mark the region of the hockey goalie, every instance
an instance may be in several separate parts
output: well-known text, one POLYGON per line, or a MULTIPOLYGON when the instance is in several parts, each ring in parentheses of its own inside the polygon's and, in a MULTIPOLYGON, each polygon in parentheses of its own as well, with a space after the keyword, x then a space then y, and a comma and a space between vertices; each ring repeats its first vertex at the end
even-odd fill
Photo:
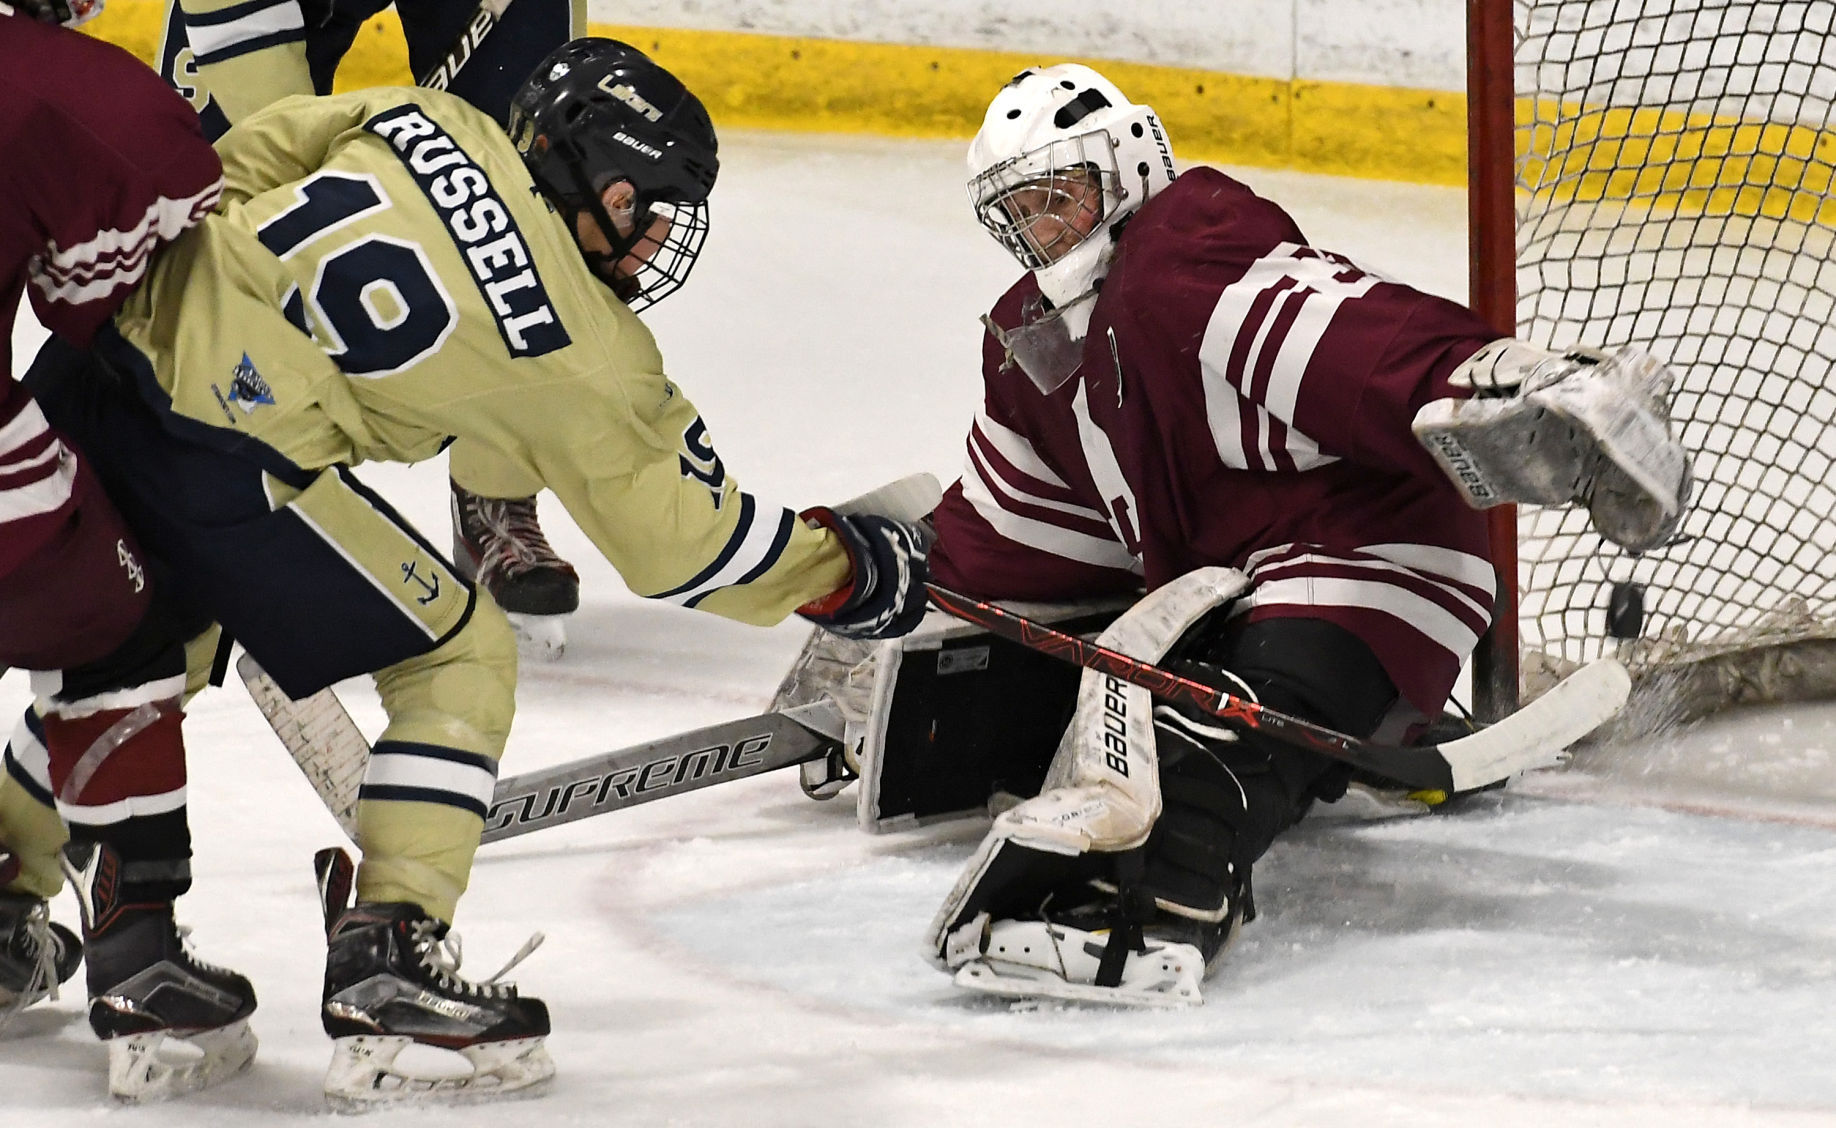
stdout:
MULTIPOLYGON (((1601 534, 1637 552, 1666 544, 1684 515, 1689 461, 1667 424, 1668 369, 1640 351, 1547 350, 1498 336, 1466 308, 1387 279, 1310 243, 1283 209, 1212 168, 1177 171, 1157 116, 1085 66, 1024 70, 997 93, 969 153, 971 203, 981 224, 1027 269, 984 319, 984 403, 969 436, 967 469, 934 513, 933 578, 979 599, 1072 600, 1147 590, 1098 641, 1271 708, 1359 738, 1403 742, 1439 716, 1460 668, 1491 621, 1497 584, 1480 507, 1520 501, 1584 504, 1601 534)), ((1161 1005, 1199 1002, 1201 980, 1255 910, 1250 873, 1274 840, 1313 805, 1345 794, 1349 770, 1324 756, 1157 703, 1146 691, 1087 671, 1039 792, 1000 815, 932 923, 927 951, 962 987, 1005 995, 1161 1005)))

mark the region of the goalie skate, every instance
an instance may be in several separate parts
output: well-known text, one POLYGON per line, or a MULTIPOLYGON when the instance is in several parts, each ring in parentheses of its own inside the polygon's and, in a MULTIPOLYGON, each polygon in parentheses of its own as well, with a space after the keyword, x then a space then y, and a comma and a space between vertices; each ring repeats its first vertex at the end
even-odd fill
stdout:
POLYGON ((1199 1005, 1203 1002, 1200 986, 1207 964, 1198 946, 1144 936, 1139 949, 1128 951, 1114 986, 1098 985, 1110 931, 1041 920, 991 920, 984 913, 951 940, 969 947, 946 957, 956 967, 954 983, 969 990, 1015 999, 1046 999, 1132 1007, 1169 1008, 1199 1005))
POLYGON ((459 977, 460 944, 444 923, 408 903, 348 905, 354 874, 349 857, 333 848, 314 857, 329 940, 321 1023, 336 1047, 323 1087, 328 1101, 345 1112, 398 1104, 455 1103, 532 1095, 552 1077, 555 1069, 543 1043, 550 1028, 547 1010, 542 1001, 520 997, 514 986, 497 981, 540 943, 540 934, 488 980, 472 981, 459 977))

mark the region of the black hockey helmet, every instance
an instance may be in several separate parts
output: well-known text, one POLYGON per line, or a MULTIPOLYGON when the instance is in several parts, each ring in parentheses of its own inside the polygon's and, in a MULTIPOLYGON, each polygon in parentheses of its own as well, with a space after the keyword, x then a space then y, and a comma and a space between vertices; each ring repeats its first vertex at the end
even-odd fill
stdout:
POLYGON ((41 22, 58 24, 74 28, 93 18, 103 10, 104 0, 10 0, 11 5, 18 11, 41 22))
POLYGON ((705 107, 680 81, 631 45, 605 38, 580 38, 564 44, 544 59, 511 99, 508 130, 537 187, 569 218, 583 211, 592 215, 612 246, 611 255, 587 254, 596 270, 633 309, 643 309, 682 286, 708 231, 707 199, 718 174, 717 139, 705 107), (635 190, 632 233, 622 236, 599 198, 606 184, 627 180, 635 190), (613 277, 611 267, 636 249, 659 219, 669 219, 668 233, 633 277, 613 277))

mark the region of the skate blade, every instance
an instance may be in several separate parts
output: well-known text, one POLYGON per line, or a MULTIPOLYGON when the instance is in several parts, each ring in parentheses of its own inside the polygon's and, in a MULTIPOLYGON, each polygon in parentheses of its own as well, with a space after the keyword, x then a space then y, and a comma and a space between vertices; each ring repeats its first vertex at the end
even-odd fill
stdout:
POLYGON ((533 615, 521 613, 506 613, 518 636, 519 648, 523 653, 548 661, 558 660, 564 655, 567 643, 566 615, 533 615))
POLYGON ((189 1034, 157 1031, 108 1040, 109 1086, 112 1097, 124 1103, 145 1103, 164 1100, 213 1086, 238 1074, 252 1063, 259 1043, 246 1018, 223 1027, 189 1034))
POLYGON ((469 1066, 469 1072, 440 1074, 397 1067, 396 1060, 414 1041, 404 1035, 360 1035, 334 1039, 334 1056, 323 1087, 329 1104, 338 1111, 355 1112, 408 1104, 456 1104, 537 1095, 555 1073, 542 1036, 478 1044, 442 1052, 440 1065, 469 1066))

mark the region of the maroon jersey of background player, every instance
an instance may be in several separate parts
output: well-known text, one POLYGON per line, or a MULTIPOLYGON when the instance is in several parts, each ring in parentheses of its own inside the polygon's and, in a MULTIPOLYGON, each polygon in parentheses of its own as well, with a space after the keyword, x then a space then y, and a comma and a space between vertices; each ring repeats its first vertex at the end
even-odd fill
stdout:
MULTIPOLYGON (((1464 307, 1386 280, 1312 247, 1285 211, 1222 173, 1203 167, 1187 171, 1144 204, 1125 229, 1095 306, 1076 378, 1046 395, 1014 365, 992 333, 984 338, 985 403, 969 435, 967 470, 937 510, 933 573, 940 583, 988 597, 1065 598, 1161 583, 1205 565, 1226 565, 1248 572, 1254 586, 1234 610, 1251 618, 1317 617, 1351 630, 1372 649, 1408 702, 1423 716, 1437 715, 1467 654, 1490 621, 1497 574, 1488 560, 1484 516, 1468 507, 1410 430, 1415 410, 1431 399, 1464 395, 1447 384, 1448 373, 1497 335, 1464 307)), ((1006 331, 1038 288, 1030 272, 999 300, 991 318, 1006 331)))
POLYGON ((144 587, 131 542, 82 461, 51 429, 24 389, 12 380, 11 329, 22 291, 28 293, 37 317, 51 332, 85 346, 138 282, 152 251, 213 208, 221 187, 221 166, 189 107, 144 64, 116 46, 21 15, 0 15, 0 151, 10 155, 0 170, 0 318, 9 329, 1 348, 8 374, 0 383, 0 644, 0 662, 49 669, 98 658, 127 635, 144 608, 144 587))

